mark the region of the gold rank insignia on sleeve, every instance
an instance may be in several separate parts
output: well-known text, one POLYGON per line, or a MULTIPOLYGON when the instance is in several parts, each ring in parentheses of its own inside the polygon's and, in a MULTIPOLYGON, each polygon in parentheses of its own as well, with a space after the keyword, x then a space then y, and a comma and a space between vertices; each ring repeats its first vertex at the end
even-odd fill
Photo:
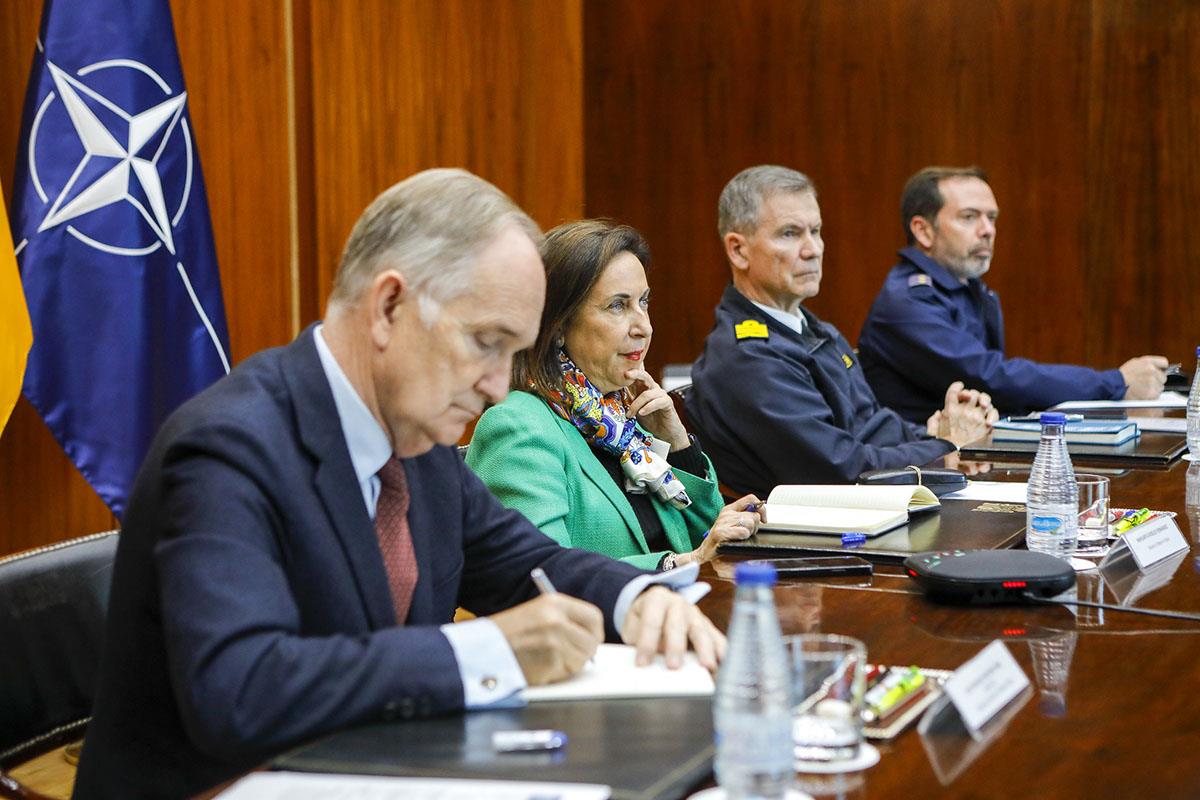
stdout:
POLYGON ((842 359, 846 368, 849 369, 853 367, 854 362, 848 354, 842 353, 842 359))
POLYGON ((908 287, 911 288, 917 286, 930 285, 930 279, 928 275, 923 273, 918 273, 909 277, 908 282, 908 287))
POLYGON ((735 325, 735 333, 736 339, 740 340, 750 338, 768 338, 769 334, 767 326, 762 322, 755 320, 746 320, 735 325))

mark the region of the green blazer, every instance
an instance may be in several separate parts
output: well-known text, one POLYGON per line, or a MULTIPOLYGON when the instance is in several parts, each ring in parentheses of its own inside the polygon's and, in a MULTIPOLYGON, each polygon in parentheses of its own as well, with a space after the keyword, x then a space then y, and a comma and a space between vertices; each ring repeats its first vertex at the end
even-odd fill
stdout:
MULTIPOLYGON (((653 571, 667 551, 650 552, 630 502, 606 470, 580 432, 571 423, 558 416, 540 397, 524 391, 511 391, 504 401, 485 412, 476 426, 465 460, 505 506, 520 511, 547 535, 563 545, 595 551, 653 571)), ((707 479, 674 469, 693 503, 681 511, 664 502, 653 503, 673 552, 688 552, 698 545, 723 505, 714 468, 709 462, 707 479)))

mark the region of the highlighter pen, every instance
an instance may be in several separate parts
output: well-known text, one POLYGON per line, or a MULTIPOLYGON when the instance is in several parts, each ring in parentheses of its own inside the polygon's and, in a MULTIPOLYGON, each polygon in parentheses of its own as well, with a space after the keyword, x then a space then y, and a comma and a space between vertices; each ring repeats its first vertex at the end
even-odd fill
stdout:
POLYGON ((924 690, 927 682, 923 674, 918 673, 916 677, 902 685, 894 688, 878 703, 868 708, 864 715, 867 722, 872 723, 885 719, 919 693, 924 690))
POLYGON ((890 668, 885 676, 867 691, 864 697, 865 703, 869 706, 878 703, 890 690, 899 685, 905 680, 906 674, 906 670, 899 668, 890 668))
POLYGON ((1125 517, 1116 524, 1115 528, 1115 532, 1119 535, 1146 520, 1150 513, 1148 508, 1143 507, 1132 514, 1125 517))
POLYGON ((872 698, 870 691, 865 699, 868 706, 883 704, 888 697, 902 691, 916 682, 924 682, 924 676, 916 665, 908 668, 893 668, 888 676, 890 685, 884 687, 884 682, 879 682, 874 689, 883 689, 882 693, 876 692, 872 698))

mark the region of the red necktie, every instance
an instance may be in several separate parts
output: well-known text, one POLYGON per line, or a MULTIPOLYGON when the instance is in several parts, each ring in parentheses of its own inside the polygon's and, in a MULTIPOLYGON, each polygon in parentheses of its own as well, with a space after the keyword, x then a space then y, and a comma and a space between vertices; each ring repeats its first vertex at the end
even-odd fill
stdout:
POLYGON ((375 527, 391 590, 397 623, 403 626, 407 617, 414 588, 418 578, 418 570, 407 518, 409 496, 404 468, 400 461, 392 456, 378 473, 382 484, 376 510, 375 527))

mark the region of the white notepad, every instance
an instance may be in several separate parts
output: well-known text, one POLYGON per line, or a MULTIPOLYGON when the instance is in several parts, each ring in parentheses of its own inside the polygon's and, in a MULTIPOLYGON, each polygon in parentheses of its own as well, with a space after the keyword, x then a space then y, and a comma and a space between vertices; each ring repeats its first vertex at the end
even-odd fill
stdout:
POLYGON ((580 673, 565 681, 544 686, 528 687, 521 694, 529 703, 567 700, 683 696, 711 696, 714 690, 713 678, 690 651, 685 656, 683 664, 678 670, 668 669, 661 655, 646 667, 635 666, 636 650, 633 646, 618 644, 601 644, 594 658, 580 673))

